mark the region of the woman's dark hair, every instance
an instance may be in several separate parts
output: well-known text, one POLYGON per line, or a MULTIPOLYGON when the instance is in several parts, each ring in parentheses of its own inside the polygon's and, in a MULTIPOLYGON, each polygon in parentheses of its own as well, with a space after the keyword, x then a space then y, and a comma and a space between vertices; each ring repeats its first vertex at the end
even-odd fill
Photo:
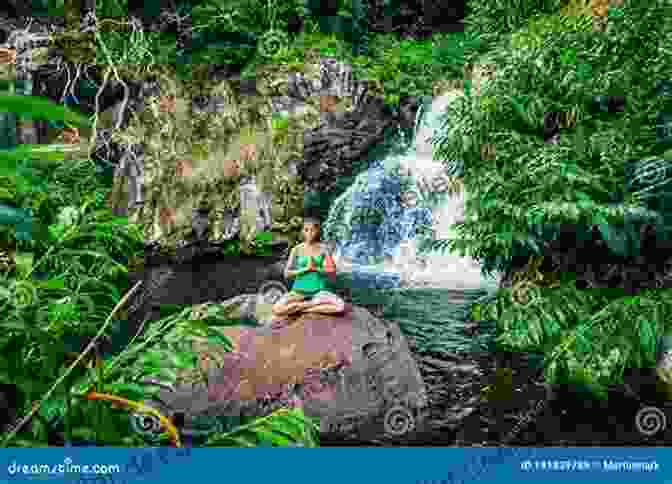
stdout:
POLYGON ((321 225, 321 217, 319 212, 315 209, 311 210, 312 209, 305 209, 303 219, 304 219, 304 223, 315 223, 313 224, 321 225))

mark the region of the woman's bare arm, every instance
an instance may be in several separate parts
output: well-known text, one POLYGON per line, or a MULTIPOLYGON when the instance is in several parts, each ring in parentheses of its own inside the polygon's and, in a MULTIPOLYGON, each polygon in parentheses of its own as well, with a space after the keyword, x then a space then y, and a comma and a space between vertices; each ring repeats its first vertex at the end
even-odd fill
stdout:
POLYGON ((285 268, 284 275, 286 279, 292 279, 301 274, 306 271, 296 271, 292 270, 295 264, 297 252, 300 246, 295 246, 291 251, 285 268))
POLYGON ((338 272, 338 268, 336 265, 335 258, 333 252, 330 245, 326 243, 321 243, 321 253, 324 254, 325 258, 330 257, 333 263, 335 268, 334 273, 338 272))

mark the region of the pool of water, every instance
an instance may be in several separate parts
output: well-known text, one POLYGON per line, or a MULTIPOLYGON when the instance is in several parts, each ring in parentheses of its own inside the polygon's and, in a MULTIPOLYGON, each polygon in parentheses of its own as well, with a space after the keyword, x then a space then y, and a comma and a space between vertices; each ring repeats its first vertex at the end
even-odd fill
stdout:
POLYGON ((492 291, 487 288, 446 289, 442 288, 411 288, 395 287, 395 281, 399 274, 373 273, 369 274, 359 272, 340 274, 335 284, 336 288, 348 293, 353 304, 368 307, 376 307, 384 319, 397 322, 405 335, 413 339, 418 351, 457 353, 492 351, 495 337, 495 324, 487 322, 479 322, 477 331, 472 332, 469 312, 472 305, 477 301, 492 297, 492 291))

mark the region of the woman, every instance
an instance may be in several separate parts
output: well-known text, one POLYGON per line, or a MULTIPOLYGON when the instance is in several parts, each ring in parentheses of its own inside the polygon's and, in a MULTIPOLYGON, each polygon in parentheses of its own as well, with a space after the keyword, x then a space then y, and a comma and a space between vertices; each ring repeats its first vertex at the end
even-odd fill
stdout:
POLYGON ((303 233, 305 242, 293 248, 290 254, 284 273, 287 279, 296 279, 290 291, 274 304, 272 311, 275 317, 280 318, 299 312, 309 312, 333 314, 344 312, 345 303, 341 298, 326 289, 326 277, 335 278, 336 270, 333 258, 328 247, 320 241, 320 223, 318 219, 311 217, 305 217, 304 222, 303 233))

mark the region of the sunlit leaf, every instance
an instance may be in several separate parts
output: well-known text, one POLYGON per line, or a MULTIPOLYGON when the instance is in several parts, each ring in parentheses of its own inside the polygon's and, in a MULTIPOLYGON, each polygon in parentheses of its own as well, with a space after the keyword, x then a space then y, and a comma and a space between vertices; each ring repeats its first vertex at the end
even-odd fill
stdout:
POLYGON ((34 96, 0 94, 0 111, 16 113, 36 120, 59 120, 81 126, 89 127, 93 124, 87 117, 71 109, 56 103, 46 98, 34 96))

